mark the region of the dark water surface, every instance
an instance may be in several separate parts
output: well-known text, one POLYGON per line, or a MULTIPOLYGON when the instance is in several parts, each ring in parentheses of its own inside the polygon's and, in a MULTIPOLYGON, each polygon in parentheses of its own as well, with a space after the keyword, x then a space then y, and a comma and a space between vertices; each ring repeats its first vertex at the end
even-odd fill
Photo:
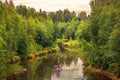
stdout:
POLYGON ((63 58, 65 57, 60 57, 53 55, 49 56, 48 56, 35 60, 33 60, 27 61, 21 64, 24 67, 23 72, 11 74, 12 75, 7 76, 7 80, 87 80, 84 78, 83 69, 83 64, 80 58, 75 58, 75 59, 71 57, 65 58, 67 57, 63 58))

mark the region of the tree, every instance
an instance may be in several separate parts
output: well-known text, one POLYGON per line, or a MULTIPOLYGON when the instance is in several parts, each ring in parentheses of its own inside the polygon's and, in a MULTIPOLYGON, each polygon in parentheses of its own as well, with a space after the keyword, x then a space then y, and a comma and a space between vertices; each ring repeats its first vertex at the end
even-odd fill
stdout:
POLYGON ((120 67, 119 69, 120 63, 120 56, 119 58, 120 52, 119 46, 120 40, 119 36, 120 34, 120 21, 119 19, 120 15, 120 11, 118 7, 119 3, 120 4, 118 0, 92 0, 90 4, 91 5, 91 9, 92 11, 90 16, 88 20, 89 20, 89 24, 87 28, 84 26, 83 28, 79 27, 83 25, 80 25, 77 30, 76 35, 81 37, 83 38, 82 43, 83 43, 82 48, 86 57, 87 57, 88 62, 93 66, 97 68, 100 68, 104 70, 110 70, 108 71, 112 72, 118 76, 120 76, 120 67), (90 39, 91 40, 87 40, 88 34, 90 39), (87 32, 87 36, 86 34, 87 32))
POLYGON ((89 42, 90 40, 90 31, 89 30, 90 22, 86 20, 87 21, 81 21, 76 30, 77 30, 75 34, 76 34, 76 38, 79 39, 83 39, 89 42))
POLYGON ((83 11, 78 14, 78 18, 81 20, 86 20, 87 19, 87 15, 85 11, 83 11))

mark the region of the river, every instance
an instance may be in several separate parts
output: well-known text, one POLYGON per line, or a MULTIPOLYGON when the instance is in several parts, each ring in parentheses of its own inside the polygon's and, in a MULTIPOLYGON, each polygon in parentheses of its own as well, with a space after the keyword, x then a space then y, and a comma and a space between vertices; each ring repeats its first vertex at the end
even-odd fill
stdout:
POLYGON ((51 80, 85 80, 83 72, 83 63, 79 57, 77 62, 71 61, 73 62, 69 65, 68 65, 64 63, 64 65, 60 67, 59 66, 60 65, 57 65, 58 67, 55 68, 55 73, 51 76, 51 80))
POLYGON ((91 70, 88 70, 84 68, 82 60, 76 55, 75 57, 75 54, 73 55, 65 53, 58 53, 56 54, 52 54, 38 58, 27 60, 22 61, 20 64, 9 64, 7 65, 7 69, 5 70, 6 72, 6 76, 2 79, 0 77, 0 80, 115 80, 117 79, 110 78, 112 77, 107 74, 107 77, 105 73, 99 72, 99 73, 97 72, 96 74, 96 70, 95 70, 91 72, 91 70))
POLYGON ((8 76, 7 75, 7 80, 87 80, 84 78, 83 69, 84 68, 82 60, 79 58, 75 58, 75 59, 71 57, 65 58, 67 57, 63 58, 65 57, 60 57, 53 55, 49 56, 48 56, 35 60, 25 61, 21 64, 19 65, 22 65, 24 67, 24 71, 19 73, 15 73, 8 76))

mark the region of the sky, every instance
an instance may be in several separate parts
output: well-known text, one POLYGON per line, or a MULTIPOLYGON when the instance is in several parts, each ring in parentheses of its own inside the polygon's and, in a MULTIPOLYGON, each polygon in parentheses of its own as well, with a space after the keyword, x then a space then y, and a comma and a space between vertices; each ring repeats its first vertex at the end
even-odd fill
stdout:
POLYGON ((13 0, 14 4, 17 5, 22 4, 30 7, 34 7, 38 12, 40 8, 41 9, 47 11, 47 12, 56 11, 60 9, 62 10, 67 9, 69 9, 71 11, 78 11, 76 12, 80 11, 78 12, 83 11, 85 11, 89 14, 91 10, 90 9, 90 5, 89 7, 90 0, 13 0))

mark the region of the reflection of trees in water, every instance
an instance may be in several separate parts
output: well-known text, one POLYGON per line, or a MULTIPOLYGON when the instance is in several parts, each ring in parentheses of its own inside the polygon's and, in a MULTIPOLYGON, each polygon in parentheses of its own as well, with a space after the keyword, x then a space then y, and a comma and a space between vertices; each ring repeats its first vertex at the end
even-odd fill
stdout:
POLYGON ((76 64, 77 60, 67 54, 69 56, 65 57, 67 56, 59 56, 55 54, 51 55, 50 55, 46 57, 42 58, 38 60, 34 60, 29 62, 25 62, 21 64, 27 69, 27 71, 20 74, 16 74, 12 76, 8 77, 8 79, 6 80, 44 80, 48 79, 46 80, 51 80, 51 75, 55 75, 54 74, 58 77, 60 77, 60 72, 62 71, 62 67, 64 64, 65 63, 67 64, 65 65, 71 66, 69 65, 73 62, 71 61, 75 61, 76 64))
POLYGON ((70 57, 67 57, 65 61, 67 66, 70 66, 73 60, 73 57, 69 56, 70 57))
POLYGON ((62 70, 62 65, 58 64, 59 65, 55 65, 54 74, 59 78, 60 77, 60 73, 62 70))
POLYGON ((78 58, 71 57, 67 57, 65 60, 66 65, 69 66, 70 66, 73 61, 75 65, 77 64, 78 60, 78 58))
POLYGON ((78 62, 78 58, 77 58, 73 60, 74 64, 76 65, 78 62))
POLYGON ((60 72, 62 71, 62 67, 63 63, 62 65, 63 59, 64 58, 57 57, 56 64, 54 66, 54 73, 59 79, 60 76, 60 72))
POLYGON ((60 78, 60 74, 62 70, 63 65, 66 64, 66 66, 70 66, 73 61, 75 64, 76 65, 78 61, 78 58, 72 57, 73 56, 68 56, 66 57, 58 57, 55 64, 54 69, 54 74, 52 75, 56 75, 59 79, 60 78))
POLYGON ((54 69, 55 59, 50 57, 46 58, 44 58, 42 64, 37 67, 36 72, 38 75, 40 80, 50 79, 51 78, 51 74, 52 74, 54 69))

